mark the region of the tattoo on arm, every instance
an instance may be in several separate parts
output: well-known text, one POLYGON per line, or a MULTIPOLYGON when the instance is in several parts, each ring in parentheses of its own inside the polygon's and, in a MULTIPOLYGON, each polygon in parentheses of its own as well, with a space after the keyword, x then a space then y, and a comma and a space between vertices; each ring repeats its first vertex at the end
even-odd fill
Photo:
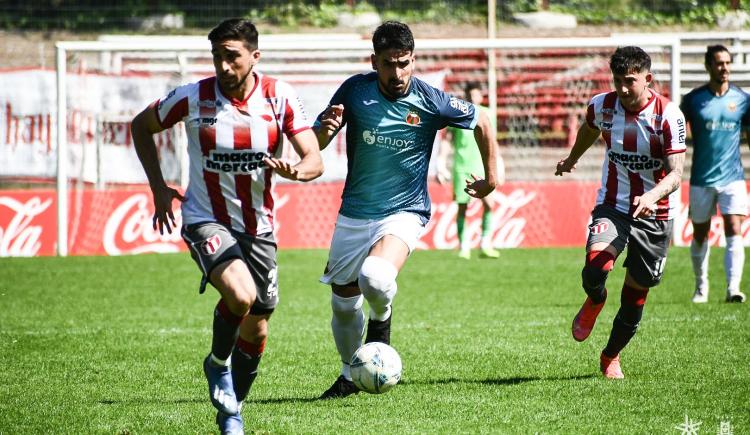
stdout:
POLYGON ((682 180, 682 176, 685 158, 685 153, 677 153, 668 155, 665 160, 666 165, 667 175, 656 185, 652 191, 656 198, 661 199, 678 189, 682 180))

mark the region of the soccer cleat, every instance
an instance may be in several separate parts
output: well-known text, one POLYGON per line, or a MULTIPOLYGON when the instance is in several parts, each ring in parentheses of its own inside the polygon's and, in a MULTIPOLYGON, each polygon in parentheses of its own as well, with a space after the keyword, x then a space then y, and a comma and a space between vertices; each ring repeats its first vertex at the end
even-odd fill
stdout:
POLYGON ((696 289, 692 298, 692 302, 695 303, 707 303, 708 301, 708 290, 706 289, 696 288, 696 289))
POLYGON ((244 423, 240 414, 230 415, 223 413, 219 410, 216 417, 216 423, 219 427, 220 433, 223 435, 244 435, 244 423))
POLYGON ((208 382, 209 393, 211 402, 216 409, 222 413, 230 415, 234 415, 238 414, 239 410, 234 391, 230 367, 226 366, 219 366, 210 361, 211 355, 209 354, 204 361, 203 366, 205 375, 208 382))
POLYGON ((461 249, 459 252, 458 257, 462 259, 469 260, 471 259, 471 251, 468 249, 461 249))
POLYGON ((596 320, 604 305, 604 302, 595 305, 588 295, 583 305, 575 317, 572 324, 572 335, 575 340, 581 342, 587 339, 593 329, 596 320))
POLYGON ((607 357, 602 353, 600 356, 600 369, 604 376, 609 379, 623 379, 624 375, 621 369, 620 365, 620 361, 619 354, 612 358, 607 357))
POLYGON ((733 291, 727 290, 726 302, 743 303, 744 303, 746 299, 746 295, 742 292, 738 290, 737 291, 733 291))
POLYGON ((371 319, 368 320, 367 332, 364 343, 377 342, 385 343, 390 345, 391 325, 391 321, 393 314, 393 309, 391 306, 391 313, 387 319, 383 321, 379 321, 371 319))
POLYGON ((485 258, 499 258, 500 254, 499 251, 492 248, 482 248, 480 251, 480 257, 485 258))
POLYGON ((340 375, 329 389, 324 392, 319 398, 321 400, 333 399, 346 397, 350 395, 356 394, 360 391, 352 381, 348 380, 342 375, 340 375))

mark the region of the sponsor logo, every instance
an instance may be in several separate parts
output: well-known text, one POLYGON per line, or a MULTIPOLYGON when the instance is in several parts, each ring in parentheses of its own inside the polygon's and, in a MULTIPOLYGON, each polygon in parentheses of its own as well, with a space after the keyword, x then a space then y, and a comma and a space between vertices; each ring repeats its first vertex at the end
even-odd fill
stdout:
POLYGON ((199 106, 197 107, 205 108, 209 108, 211 109, 216 108, 217 105, 220 104, 220 101, 208 100, 199 100, 197 104, 199 106))
POLYGON ((686 132, 685 123, 684 119, 678 117, 677 121, 677 125, 678 129, 677 133, 678 139, 679 142, 684 144, 686 139, 686 132))
POLYGON ((410 125, 418 125, 421 121, 421 119, 419 115, 416 111, 411 111, 407 114, 406 119, 406 123, 410 125))
POLYGON ((627 168, 630 172, 645 171, 651 171, 662 168, 663 164, 662 160, 652 158, 646 155, 626 152, 617 152, 609 149, 608 155, 609 161, 627 168))
POLYGON ((372 100, 363 100, 362 103, 366 106, 370 106, 370 105, 378 103, 378 101, 376 100, 370 99, 372 100))
MULTIPOLYGON (((4 228, 0 226, 0 257, 15 256, 31 257, 36 255, 41 247, 40 237, 44 228, 40 225, 31 225, 32 220, 46 210, 52 202, 52 198, 44 201, 39 197, 32 197, 24 203, 10 197, 0 196, 0 211, 4 208, 9 209, 12 216, 6 223, 4 228)), ((9 216, 3 212, 3 217, 9 216)))
POLYGON ((160 101, 157 107, 158 110, 162 110, 161 109, 164 103, 170 99, 170 98, 176 94, 176 90, 173 89, 173 90, 168 93, 166 97, 161 100, 160 101))
POLYGON ((600 223, 593 225, 590 226, 590 233, 594 235, 596 235, 604 233, 609 229, 609 224, 606 222, 600 222, 600 223))
POLYGON ((140 193, 131 196, 124 200, 110 215, 105 225, 103 237, 103 246, 106 253, 110 255, 135 254, 149 252, 167 253, 172 252, 178 252, 182 241, 179 229, 182 224, 181 211, 178 209, 174 211, 176 225, 171 234, 165 231, 162 235, 157 229, 153 229, 152 221, 153 211, 150 207, 150 194, 140 193))
POLYGON ((212 126, 217 122, 217 118, 213 117, 202 117, 198 120, 200 124, 204 125, 208 125, 212 126))
POLYGON ((222 151, 212 150, 209 155, 204 160, 204 169, 214 172, 220 172, 240 174, 252 172, 267 167, 262 160, 270 155, 263 152, 255 152, 247 150, 240 150, 222 151))
POLYGON ((469 114, 469 103, 463 100, 453 97, 451 97, 450 100, 449 104, 452 108, 460 111, 465 114, 469 114))
POLYGON ((222 244, 221 239, 219 235, 215 235, 200 243, 200 249, 202 253, 209 256, 214 254, 218 251, 222 244))
POLYGON ((395 150, 404 149, 414 144, 414 140, 389 137, 390 136, 379 135, 377 129, 373 131, 367 130, 363 130, 363 139, 366 144, 388 149, 395 150))
POLYGON ((608 131, 612 129, 613 125, 613 123, 611 122, 607 122, 601 121, 600 123, 599 121, 600 130, 605 131, 605 130, 608 131))
MULTIPOLYGON (((492 229, 491 240, 492 246, 508 248, 521 246, 527 235, 527 217, 517 215, 522 214, 521 210, 534 206, 534 200, 539 192, 518 188, 508 192, 495 191, 491 194, 493 198, 492 229)), ((428 249, 432 247, 439 249, 448 249, 457 247, 459 243, 455 223, 455 218, 457 211, 456 203, 450 201, 440 204, 433 203, 433 218, 428 224, 423 238, 418 241, 417 248, 422 249, 428 249)), ((482 201, 471 201, 467 208, 465 234, 471 245, 478 246, 482 237, 482 216, 484 211, 482 201)))
POLYGON ((735 131, 738 127, 738 123, 734 121, 717 121, 714 120, 710 121, 706 121, 705 126, 706 130, 711 131, 735 131))
POLYGON ((727 108, 730 112, 734 112, 737 110, 737 106, 735 102, 729 102, 727 106, 727 108))

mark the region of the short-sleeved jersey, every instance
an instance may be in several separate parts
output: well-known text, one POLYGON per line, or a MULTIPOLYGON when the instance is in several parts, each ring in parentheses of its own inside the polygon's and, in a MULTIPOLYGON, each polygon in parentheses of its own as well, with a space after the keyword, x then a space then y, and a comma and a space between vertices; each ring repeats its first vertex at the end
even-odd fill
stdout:
POLYGON ((274 189, 273 173, 262 161, 264 157, 281 155, 282 133, 290 138, 311 126, 301 102, 289 84, 255 72, 255 87, 243 102, 223 95, 215 77, 178 87, 157 102, 157 117, 162 127, 168 128, 184 120, 188 139, 189 182, 182 207, 182 217, 185 224, 214 221, 251 235, 263 234, 273 231, 274 189))
POLYGON ((744 173, 740 156, 740 150, 742 127, 746 129, 750 126, 750 96, 739 88, 731 85, 724 95, 716 96, 706 84, 689 92, 682 100, 681 108, 691 129, 693 141, 693 151, 690 184, 697 186, 725 186, 735 181, 744 180, 744 173))
MULTIPOLYGON (((347 125, 346 133, 347 173, 340 212, 344 216, 360 219, 378 219, 403 211, 414 212, 422 217, 425 224, 429 219, 431 207, 427 186, 428 165, 437 131, 448 126, 473 129, 477 122, 477 113, 472 104, 453 97, 412 76, 408 94, 396 99, 391 99, 382 94, 378 87, 377 72, 352 76, 346 80, 335 93, 330 101, 331 105, 344 104, 343 123, 347 125)), ((319 115, 316 125, 320 123, 319 115)))
MULTIPOLYGON (((454 150, 453 165, 452 172, 454 177, 459 174, 474 173, 482 173, 483 169, 483 162, 474 134, 473 130, 455 128, 451 128, 452 142, 454 150)), ((475 105, 475 108, 488 114, 492 124, 493 128, 496 128, 495 116, 491 116, 487 107, 475 105)))
MULTIPOLYGON (((667 174, 664 161, 668 155, 685 152, 685 120, 677 105, 652 90, 652 96, 643 108, 636 112, 630 112, 622 106, 616 92, 603 93, 593 97, 588 107, 586 121, 590 127, 600 130, 606 145, 606 157, 603 163, 602 174, 602 184, 597 197, 597 204, 605 204, 630 215, 635 211, 634 198, 652 189, 667 174)), ((676 191, 658 201, 656 211, 652 219, 667 220, 675 218, 679 192, 676 191)))

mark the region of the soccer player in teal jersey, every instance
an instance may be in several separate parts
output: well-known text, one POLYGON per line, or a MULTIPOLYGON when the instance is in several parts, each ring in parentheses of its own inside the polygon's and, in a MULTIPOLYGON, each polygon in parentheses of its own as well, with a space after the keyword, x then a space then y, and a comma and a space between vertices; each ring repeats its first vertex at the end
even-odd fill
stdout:
MULTIPOLYGON (((441 143, 437 164, 438 168, 437 177, 440 184, 452 179, 454 200, 457 204, 456 226, 459 243, 459 257, 468 260, 471 256, 471 242, 465 232, 465 223, 467 208, 471 198, 464 190, 464 180, 482 171, 482 159, 472 131, 458 128, 449 128, 444 139, 441 143), (451 147, 453 151, 453 164, 450 172, 447 168, 451 147)), ((491 258, 499 258, 499 252, 492 246, 492 209, 493 203, 491 194, 481 199, 483 207, 480 248, 480 256, 491 258)), ((478 82, 468 82, 464 89, 466 99, 474 104, 476 108, 487 113, 495 130, 496 126, 495 117, 491 116, 488 108, 480 105, 483 100, 482 90, 478 82)), ((500 152, 495 155, 498 163, 498 182, 502 183, 504 167, 500 152)))
POLYGON ((741 132, 743 128, 747 134, 750 124, 750 103, 748 94, 728 82, 732 58, 727 48, 721 45, 708 46, 705 56, 705 65, 710 82, 693 90, 683 98, 681 108, 692 131, 693 143, 693 153, 690 183, 690 216, 693 222, 693 239, 690 249, 696 280, 696 287, 692 301, 696 303, 707 303, 709 289, 708 274, 709 243, 707 243, 711 218, 716 212, 717 202, 723 218, 726 246, 724 261, 727 285, 726 302, 744 302, 747 296, 739 290, 744 264, 744 248, 741 227, 748 208, 747 193, 740 153, 741 132))
POLYGON ((355 75, 344 82, 331 98, 329 107, 320 114, 314 126, 320 147, 324 148, 343 125, 347 125, 346 140, 348 170, 328 261, 321 282, 332 286, 332 332, 342 363, 341 374, 330 388, 321 395, 321 399, 344 397, 359 392, 351 380, 349 363, 354 352, 361 345, 365 327, 363 305, 365 298, 370 308, 365 341, 390 343, 392 302, 397 290, 396 278, 430 219, 431 205, 427 187, 428 165, 437 131, 448 126, 473 130, 482 155, 485 178, 473 177, 465 182, 466 193, 475 197, 485 197, 494 190, 496 182, 495 133, 486 114, 475 109, 474 105, 448 95, 413 76, 415 61, 413 36, 407 24, 387 20, 377 28, 373 36, 372 73, 355 75))

